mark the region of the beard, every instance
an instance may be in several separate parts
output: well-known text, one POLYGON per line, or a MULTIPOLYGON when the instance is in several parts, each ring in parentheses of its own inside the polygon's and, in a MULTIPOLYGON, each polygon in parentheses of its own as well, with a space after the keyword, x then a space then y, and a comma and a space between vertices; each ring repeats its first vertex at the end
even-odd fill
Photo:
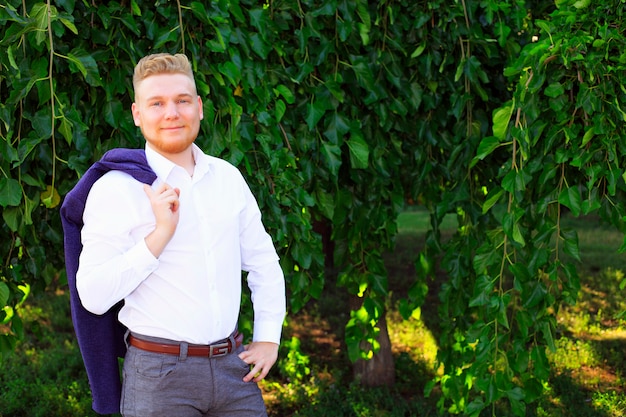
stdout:
POLYGON ((186 151, 193 144, 198 133, 198 129, 195 129, 185 135, 169 136, 165 134, 158 134, 154 136, 148 135, 142 129, 142 133, 147 142, 158 152, 163 154, 174 155, 186 151))

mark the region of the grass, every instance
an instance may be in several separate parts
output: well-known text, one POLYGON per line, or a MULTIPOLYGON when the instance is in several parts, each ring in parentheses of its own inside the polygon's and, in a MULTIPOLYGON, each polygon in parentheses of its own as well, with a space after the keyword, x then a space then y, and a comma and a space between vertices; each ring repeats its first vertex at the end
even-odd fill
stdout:
MULTIPOLYGON (((436 308, 438 295, 432 291, 422 311, 405 322, 393 307, 398 295, 402 294, 414 273, 414 258, 430 222, 422 211, 408 211, 400 217, 396 251, 386 256, 391 290, 388 325, 396 367, 396 385, 389 388, 366 389, 352 382, 352 371, 343 346, 343 327, 348 317, 349 301, 344 293, 331 290, 321 299, 289 318, 289 324, 285 329, 280 361, 261 386, 271 417, 338 417, 347 416, 364 417, 437 416, 435 404, 437 398, 423 398, 423 387, 433 376, 437 345, 433 332, 437 326, 436 308)), ((582 260, 580 267, 582 289, 577 305, 564 307, 558 315, 557 351, 550 355, 552 370, 548 394, 528 410, 528 416, 547 417, 626 417, 626 355, 626 322, 617 316, 626 309, 626 298, 620 287, 626 268, 626 256, 616 253, 624 236, 603 227, 594 219, 577 219, 570 224, 578 230, 582 260)), ((15 352, 2 358, 0 378, 0 417, 93 416, 88 386, 69 316, 69 298, 67 292, 58 289, 52 292, 34 295, 21 310, 27 334, 25 340, 19 343, 15 352)))

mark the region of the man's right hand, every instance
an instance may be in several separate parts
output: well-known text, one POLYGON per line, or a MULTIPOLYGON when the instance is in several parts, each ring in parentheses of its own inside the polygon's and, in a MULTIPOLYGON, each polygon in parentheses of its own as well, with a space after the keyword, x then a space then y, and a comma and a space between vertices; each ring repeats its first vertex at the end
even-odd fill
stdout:
POLYGON ((146 245, 153 255, 158 258, 174 234, 179 221, 179 200, 180 190, 177 188, 173 188, 164 182, 154 190, 148 185, 144 185, 144 190, 150 201, 155 218, 156 224, 155 228, 145 239, 146 245))

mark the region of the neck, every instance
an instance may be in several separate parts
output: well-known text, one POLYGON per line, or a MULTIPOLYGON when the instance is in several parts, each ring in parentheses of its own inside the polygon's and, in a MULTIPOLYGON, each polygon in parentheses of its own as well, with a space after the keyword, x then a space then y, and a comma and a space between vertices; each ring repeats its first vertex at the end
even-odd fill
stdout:
POLYGON ((186 150, 176 153, 166 153, 157 151, 163 156, 175 164, 181 167, 187 171, 190 176, 193 176, 195 168, 195 160, 192 149, 192 146, 189 146, 186 150))
POLYGON ((174 155, 174 158, 168 158, 173 162, 185 169, 188 173, 191 178, 194 174, 195 166, 195 159, 192 151, 190 147, 188 150, 180 154, 174 155))

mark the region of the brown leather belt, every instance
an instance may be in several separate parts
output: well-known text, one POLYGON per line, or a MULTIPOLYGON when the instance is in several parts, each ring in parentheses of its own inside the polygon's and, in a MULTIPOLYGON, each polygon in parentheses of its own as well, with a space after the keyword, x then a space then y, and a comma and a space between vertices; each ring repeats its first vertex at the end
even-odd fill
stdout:
MULTIPOLYGON (((243 333, 235 332, 231 337, 210 345, 198 345, 188 344, 187 355, 192 356, 202 356, 212 358, 226 355, 231 353, 234 349, 239 347, 243 342, 243 333)), ((153 342, 137 338, 130 334, 128 340, 130 345, 146 351, 165 354, 180 355, 180 344, 173 344, 153 342)))

